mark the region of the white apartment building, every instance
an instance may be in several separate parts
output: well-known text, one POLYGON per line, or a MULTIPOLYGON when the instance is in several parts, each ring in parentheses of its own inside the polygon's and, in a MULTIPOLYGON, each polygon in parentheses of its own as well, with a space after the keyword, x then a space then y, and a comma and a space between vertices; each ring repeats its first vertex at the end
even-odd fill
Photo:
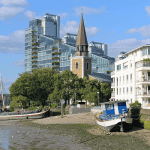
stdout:
POLYGON ((111 87, 113 90, 111 97, 111 100, 115 101, 120 100, 127 100, 128 108, 130 103, 134 103, 136 101, 140 102, 142 104, 142 108, 146 109, 150 109, 150 60, 147 59, 150 59, 150 44, 149 44, 142 46, 133 50, 122 55, 119 55, 117 59, 115 60, 114 67, 115 71, 111 72, 111 78, 113 78, 113 83, 111 83, 111 87))

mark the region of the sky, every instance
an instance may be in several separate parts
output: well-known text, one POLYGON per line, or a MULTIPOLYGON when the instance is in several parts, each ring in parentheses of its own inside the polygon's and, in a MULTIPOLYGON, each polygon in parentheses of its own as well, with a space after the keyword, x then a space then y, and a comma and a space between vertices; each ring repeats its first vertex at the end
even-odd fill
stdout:
POLYGON ((60 33, 61 39, 67 32, 77 34, 79 26, 82 11, 87 35, 88 42, 93 41, 108 44, 108 56, 116 58, 118 57, 120 51, 128 52, 134 49, 146 44, 150 44, 150 4, 149 0, 91 0, 51 0, 0 0, 0 65, 0 74, 2 77, 4 88, 4 93, 10 94, 9 88, 13 82, 15 82, 21 73, 25 72, 24 64, 25 56, 25 29, 29 27, 29 20, 40 19, 47 13, 61 16, 60 17, 60 33))

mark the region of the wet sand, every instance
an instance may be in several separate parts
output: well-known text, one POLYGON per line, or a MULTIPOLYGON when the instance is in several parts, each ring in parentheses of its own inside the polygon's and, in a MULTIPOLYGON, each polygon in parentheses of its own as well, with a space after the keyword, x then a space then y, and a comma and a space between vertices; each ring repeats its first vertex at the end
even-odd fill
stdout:
POLYGON ((62 119, 61 116, 54 116, 42 119, 38 119, 33 121, 34 123, 45 124, 96 124, 94 117, 94 115, 93 114, 89 112, 90 113, 71 114, 73 115, 64 115, 64 116, 62 119))
POLYGON ((18 121, 5 121, 1 122, 0 123, 0 128, 1 132, 0 134, 1 144, 0 149, 4 149, 6 150, 13 149, 22 150, 26 149, 28 150, 32 149, 45 150, 54 149, 52 150, 58 149, 62 150, 66 149, 71 150, 77 149, 76 150, 86 149, 84 150, 88 149, 90 150, 90 148, 85 147, 84 144, 78 144, 78 143, 74 141, 74 136, 64 135, 56 135, 51 132, 48 130, 38 129, 40 128, 34 127, 28 127, 20 125, 18 121))
MULTIPOLYGON (((90 147, 96 144, 99 150, 99 144, 104 147, 100 149, 110 149, 106 148, 108 141, 113 144, 114 140, 111 138, 115 138, 118 142, 118 145, 121 137, 127 141, 130 146, 132 146, 132 139, 134 139, 133 144, 134 148, 139 148, 135 146, 142 141, 143 145, 139 145, 139 147, 147 147, 146 145, 150 145, 150 131, 145 129, 134 128, 129 132, 108 132, 101 129, 96 126, 95 125, 94 115, 91 113, 84 113, 86 114, 71 115, 67 115, 62 118, 59 116, 45 118, 41 119, 31 120, 17 121, 19 120, 0 121, 0 140, 1 146, 0 150, 3 149, 7 150, 8 149, 13 150, 18 149, 16 150, 33 149, 43 150, 50 149, 54 149, 66 150, 64 149, 73 150, 80 150, 84 149, 88 150, 95 149, 90 147), (72 124, 88 124, 92 125, 92 128, 82 128, 82 130, 86 129, 87 133, 84 132, 85 135, 81 135, 81 141, 78 142, 76 139, 75 135, 80 136, 81 133, 75 134, 78 129, 72 124), (83 144, 86 142, 81 142, 86 141, 87 145, 83 144), (54 128, 57 127, 57 123, 59 128, 54 128), (65 124, 68 124, 65 128, 65 124), (68 131, 65 130, 68 128, 68 131), (88 140, 90 137, 90 141, 88 140), (107 138, 107 140, 103 139, 107 138), (141 139, 140 141, 137 139, 141 139)), ((127 144, 125 141, 124 145, 126 146, 127 144)))

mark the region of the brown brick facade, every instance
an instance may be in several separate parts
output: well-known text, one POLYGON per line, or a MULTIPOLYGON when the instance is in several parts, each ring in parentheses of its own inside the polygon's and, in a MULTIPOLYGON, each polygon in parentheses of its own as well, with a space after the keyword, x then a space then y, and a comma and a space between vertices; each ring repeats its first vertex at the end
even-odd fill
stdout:
POLYGON ((81 78, 82 78, 82 68, 83 70, 82 63, 82 58, 80 59, 72 59, 72 71, 75 75, 76 73, 78 77, 81 78), (77 69, 75 68, 75 64, 76 62, 80 63, 77 65, 79 65, 79 69, 77 69))

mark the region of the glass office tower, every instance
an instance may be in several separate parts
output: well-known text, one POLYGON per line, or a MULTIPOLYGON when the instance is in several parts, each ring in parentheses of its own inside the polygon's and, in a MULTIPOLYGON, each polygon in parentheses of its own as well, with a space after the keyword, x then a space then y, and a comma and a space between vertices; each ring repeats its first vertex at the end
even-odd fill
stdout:
MULTIPOLYGON (((70 55, 74 56, 75 55, 76 45, 76 35, 70 33, 66 33, 66 35, 61 40, 60 35, 60 17, 55 15, 51 15, 47 13, 46 13, 44 17, 40 20, 41 19, 36 19, 32 21, 29 22, 29 28, 25 30, 25 72, 32 72, 36 68, 41 68, 49 66, 49 67, 61 72, 61 71, 70 69, 70 55)), ((113 71, 113 66, 112 66, 115 61, 115 59, 111 57, 107 56, 107 45, 105 44, 100 44, 97 46, 95 46, 96 42, 95 41, 94 45, 90 44, 88 48, 89 52, 89 56, 93 58, 92 61, 92 72, 99 73, 103 73, 107 74, 107 71, 113 71)))

